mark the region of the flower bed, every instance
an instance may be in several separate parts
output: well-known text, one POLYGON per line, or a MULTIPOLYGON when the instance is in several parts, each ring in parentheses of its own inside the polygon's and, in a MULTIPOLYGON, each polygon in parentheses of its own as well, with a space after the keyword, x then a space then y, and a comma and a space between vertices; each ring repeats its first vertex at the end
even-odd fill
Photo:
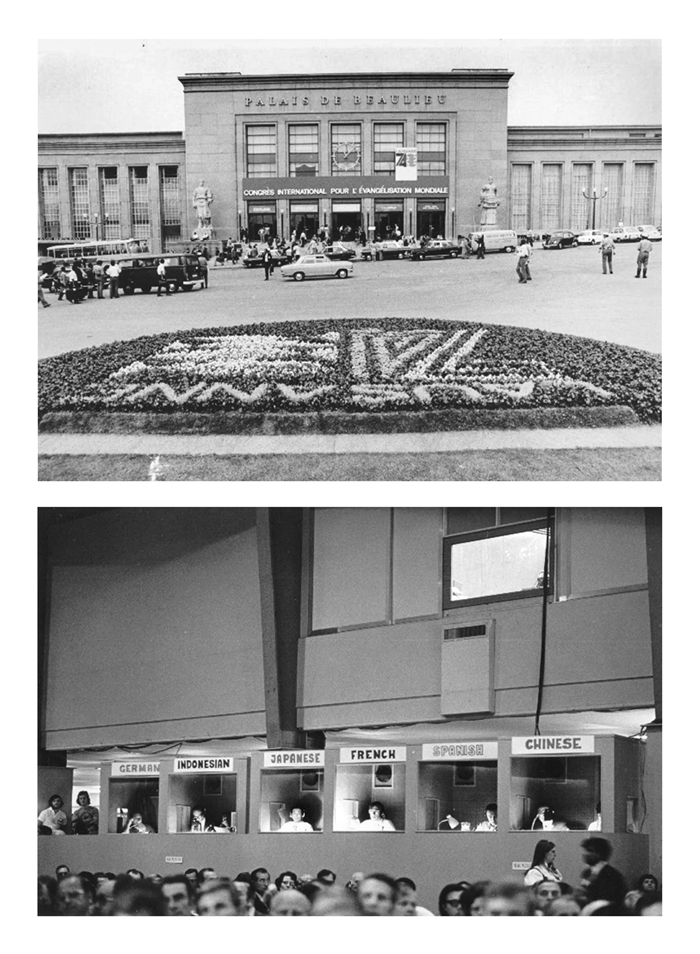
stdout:
POLYGON ((628 406, 644 421, 660 421, 661 363, 659 356, 609 343, 534 330, 466 322, 389 318, 378 320, 353 319, 254 325, 168 333, 86 349, 39 362, 39 413, 55 411, 172 412, 282 412, 337 411, 357 413, 438 411, 442 409, 507 409, 580 408, 628 406))

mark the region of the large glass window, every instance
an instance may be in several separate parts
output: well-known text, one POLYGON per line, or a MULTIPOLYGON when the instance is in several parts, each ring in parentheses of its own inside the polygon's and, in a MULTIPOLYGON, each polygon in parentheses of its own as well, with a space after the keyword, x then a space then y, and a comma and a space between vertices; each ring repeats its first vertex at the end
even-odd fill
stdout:
POLYGON ((88 183, 88 168, 71 168, 69 173, 71 211, 71 219, 73 238, 78 241, 85 241, 91 239, 91 228, 88 183))
POLYGON ((589 826, 597 824, 600 802, 600 756, 571 756, 515 757, 511 759, 511 781, 510 830, 554 831, 561 830, 587 830, 589 826))
POLYGON ((589 217, 592 213, 591 208, 592 204, 583 194, 583 189, 588 195, 592 195, 593 169, 592 163, 574 163, 572 173, 572 186, 571 207, 570 228, 575 231, 582 231, 590 226, 589 217))
POLYGON ((336 176, 358 176, 362 174, 361 124, 331 124, 331 175, 336 176))
POLYGON ((289 130, 289 177, 312 176, 317 176, 319 172, 319 140, 318 125, 290 125, 289 130))
POLYGON ((99 171, 100 203, 101 208, 102 234, 97 238, 104 240, 117 239, 121 238, 119 185, 118 180, 118 167, 101 167, 99 171))
POLYGON ((605 197, 600 203, 600 223, 602 228, 612 228, 617 226, 622 222, 623 216, 623 163, 603 163, 603 190, 607 190, 605 197))
POLYGON ((404 146, 404 125, 399 123, 383 124, 374 124, 373 135, 373 155, 374 175, 380 175, 393 176, 395 171, 395 151, 404 146))
POLYGON ((161 215, 161 229, 164 249, 168 249, 173 243, 177 243, 181 237, 181 216, 178 166, 160 166, 159 173, 160 205, 161 215))
POLYGON ((418 151, 418 176, 442 176, 446 174, 447 125, 443 123, 418 123, 416 127, 416 144, 418 151))
POLYGON ((149 238, 151 230, 148 190, 148 166, 143 166, 129 167, 130 200, 131 216, 131 230, 133 238, 149 238))
POLYGON ((334 806, 334 831, 383 832, 405 831, 405 800, 406 792, 405 763, 392 762, 367 764, 342 764, 337 767, 334 806))
POLYGON ((467 831, 492 832, 497 830, 497 761, 464 761, 420 762, 418 774, 418 829, 422 831, 439 831, 444 832, 467 831))
POLYGON ((61 237, 58 177, 56 168, 39 169, 39 199, 41 223, 41 239, 57 239, 61 237))
POLYGON ((466 508, 448 510, 448 535, 444 541, 443 584, 443 608, 489 601, 531 597, 542 593, 545 586, 545 555, 551 543, 551 523, 544 508, 466 508))
POLYGON ((516 163, 511 166, 511 226, 517 232, 524 232, 532 227, 531 210, 532 180, 532 164, 516 163))
POLYGON ((541 227, 545 232, 561 228, 562 164, 547 163, 542 166, 541 200, 541 227))
POLYGON ((646 224, 652 222, 653 210, 654 180, 654 163, 636 163, 634 167, 631 219, 631 224, 646 224))
POLYGON ((276 125, 246 126, 246 168, 248 177, 253 178, 273 177, 277 175, 276 140, 276 125))

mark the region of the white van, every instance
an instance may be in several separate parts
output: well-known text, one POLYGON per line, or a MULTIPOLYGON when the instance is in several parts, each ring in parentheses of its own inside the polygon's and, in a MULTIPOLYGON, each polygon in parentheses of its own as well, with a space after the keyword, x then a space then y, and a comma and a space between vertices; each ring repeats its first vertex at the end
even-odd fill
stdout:
POLYGON ((484 235, 485 248, 486 252, 493 251, 514 252, 518 245, 516 232, 512 230, 485 230, 482 232, 473 232, 468 234, 467 239, 473 254, 477 251, 477 240, 480 235, 484 235))

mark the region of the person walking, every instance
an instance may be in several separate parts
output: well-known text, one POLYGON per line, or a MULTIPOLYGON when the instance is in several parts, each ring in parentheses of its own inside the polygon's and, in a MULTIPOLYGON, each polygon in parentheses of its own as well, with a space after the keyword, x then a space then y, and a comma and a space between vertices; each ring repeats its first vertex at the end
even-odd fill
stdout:
POLYGON ((170 296, 171 293, 170 288, 170 284, 167 278, 165 260, 160 258, 157 268, 158 286, 157 297, 161 297, 161 292, 164 287, 166 296, 170 296))
POLYGON ((106 274, 109 280, 110 294, 110 299, 118 299, 118 287, 119 277, 121 269, 113 258, 106 270, 106 274))
POLYGON ((265 281, 268 281, 272 264, 272 254, 269 247, 266 244, 262 254, 262 258, 263 266, 265 274, 265 281))
POLYGON ((105 280, 105 271, 102 260, 98 260, 93 267, 96 292, 96 297, 99 299, 103 299, 103 295, 105 280))
POLYGON ((651 252, 652 246, 650 241, 644 233, 638 247, 636 279, 640 277, 640 270, 642 273, 641 277, 646 278, 650 252, 651 252))
POLYGON ((476 241, 477 243, 477 259, 485 259, 485 239, 483 233, 480 233, 477 237, 476 241))
POLYGON ((204 280, 204 289, 208 288, 208 263, 207 259, 201 251, 198 256, 198 260, 204 280))
POLYGON ((38 301, 42 303, 43 307, 50 307, 50 303, 46 301, 44 294, 42 283, 44 278, 43 272, 39 268, 38 273, 38 301))
POLYGON ((62 301, 65 293, 67 296, 68 280, 68 266, 64 265, 57 270, 54 274, 54 286, 59 301, 62 301))
POLYGON ((519 283, 527 283, 531 278, 529 266, 530 246, 526 240, 523 240, 517 251, 516 271, 519 277, 519 283))
POLYGON ((613 270, 612 266, 613 262, 613 256, 615 253, 615 247, 614 242, 609 233, 605 233, 603 240, 600 246, 600 250, 602 255, 602 270, 604 275, 607 274, 608 266, 611 275, 613 274, 613 270))

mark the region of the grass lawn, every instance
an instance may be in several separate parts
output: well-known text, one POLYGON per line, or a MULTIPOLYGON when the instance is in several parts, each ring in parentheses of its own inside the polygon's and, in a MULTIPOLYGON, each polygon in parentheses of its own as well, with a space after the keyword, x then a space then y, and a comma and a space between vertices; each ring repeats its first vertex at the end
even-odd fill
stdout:
POLYGON ((39 481, 147 481, 151 479, 170 481, 210 480, 223 481, 495 481, 661 481, 661 450, 654 448, 612 449, 533 450, 527 449, 409 454, 310 454, 210 456, 160 455, 154 468, 154 457, 142 455, 48 455, 39 457, 39 481))

